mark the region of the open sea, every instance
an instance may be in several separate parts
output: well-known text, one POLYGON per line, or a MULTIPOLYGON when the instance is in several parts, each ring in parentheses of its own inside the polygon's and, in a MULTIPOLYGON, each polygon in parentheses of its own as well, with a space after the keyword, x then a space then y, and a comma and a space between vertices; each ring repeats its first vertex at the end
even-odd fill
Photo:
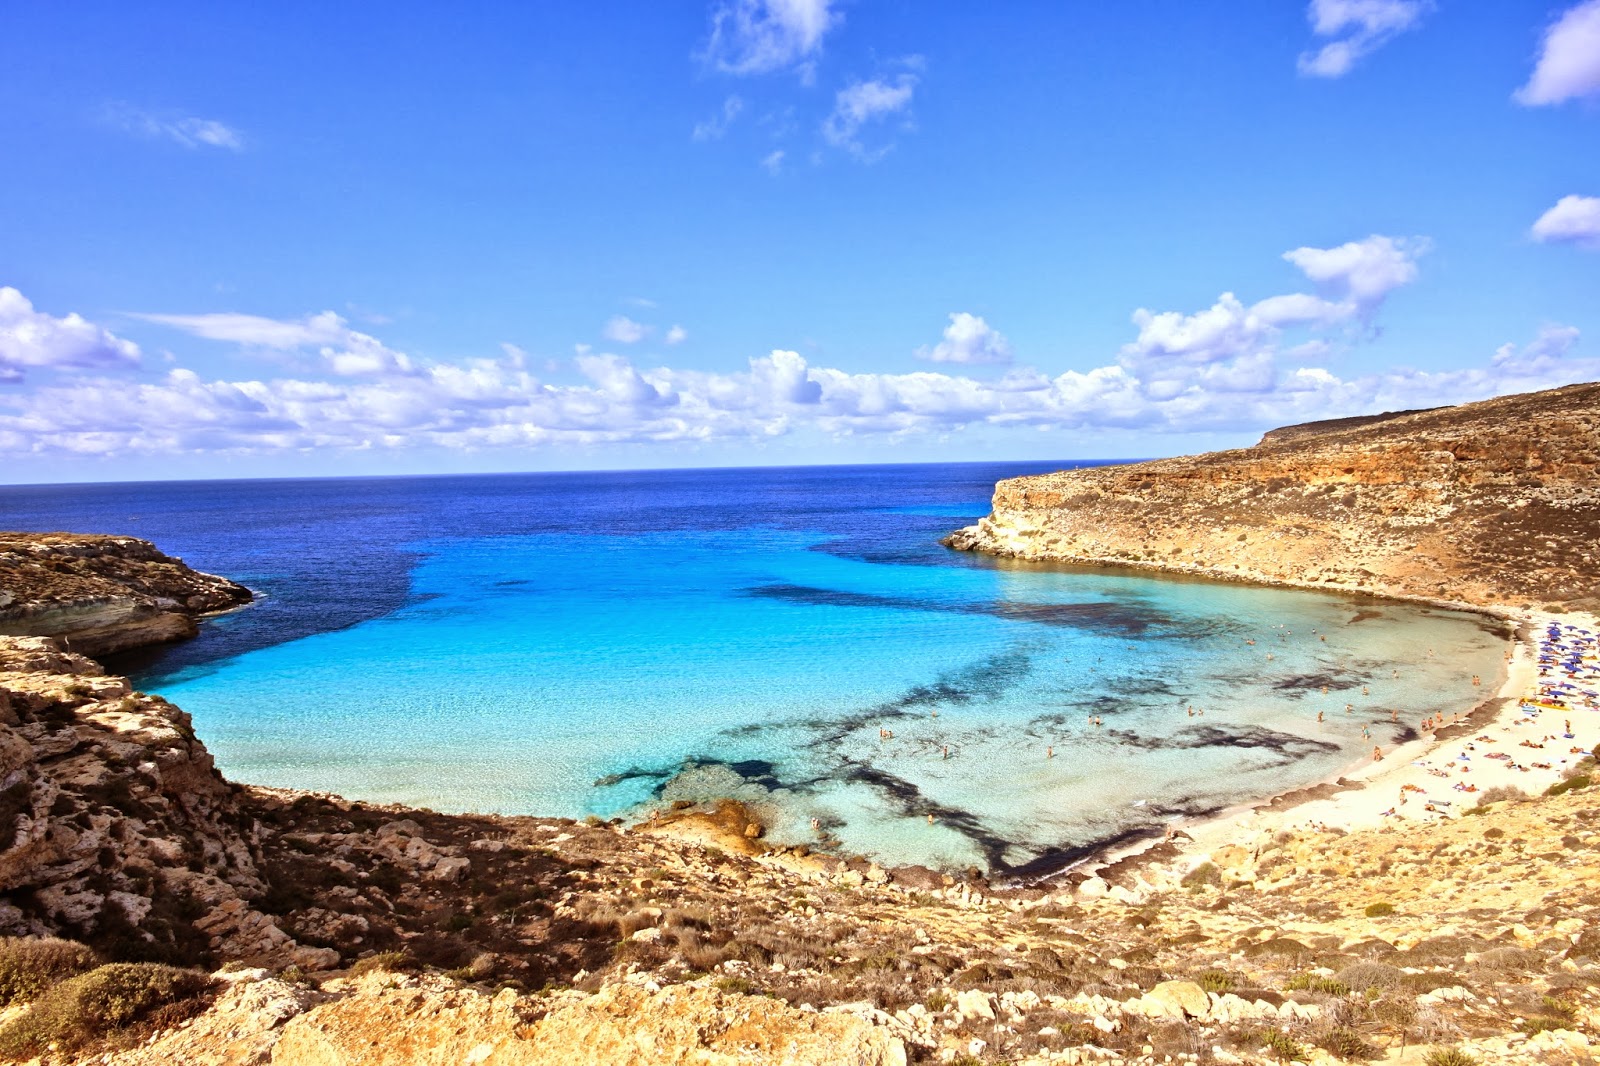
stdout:
POLYGON ((839 850, 881 860, 1029 875, 1110 841, 1314 782, 1409 737, 1427 714, 1466 710, 1502 678, 1504 641, 1497 626, 1473 615, 1317 593, 1000 561, 941 548, 938 538, 986 513, 996 479, 1090 463, 1030 463, 199 482, 0 488, 0 528, 133 534, 263 594, 257 605, 206 622, 198 640, 120 658, 111 665, 188 710, 223 771, 233 779, 453 810, 628 818, 677 799, 742 798, 764 808, 780 841, 817 843, 814 819, 839 850))

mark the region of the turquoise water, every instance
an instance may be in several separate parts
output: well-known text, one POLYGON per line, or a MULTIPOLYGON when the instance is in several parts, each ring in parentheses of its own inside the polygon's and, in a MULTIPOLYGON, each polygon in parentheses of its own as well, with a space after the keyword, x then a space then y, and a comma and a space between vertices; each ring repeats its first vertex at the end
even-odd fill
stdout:
POLYGON ((369 507, 360 485, 299 502, 296 521, 284 519, 285 482, 263 499, 242 488, 232 511, 205 522, 157 493, 145 520, 187 530, 190 563, 242 575, 270 593, 264 604, 213 623, 200 642, 143 666, 139 680, 187 709, 225 772, 236 779, 444 809, 631 817, 672 800, 736 796, 763 805, 780 840, 816 842, 815 818, 840 849, 887 861, 1025 871, 1060 862, 1076 849, 1315 781, 1401 739, 1427 714, 1467 709, 1477 694, 1468 676, 1499 677, 1503 642, 1476 617, 1289 590, 1003 564, 938 548, 937 535, 984 512, 994 468, 921 467, 850 471, 731 471, 632 476, 626 484, 418 478, 369 507), (343 550, 358 578, 403 574, 404 593, 357 609, 363 579, 290 579, 292 548, 328 534, 331 521, 349 522, 343 550), (315 602, 339 624, 320 631, 283 602, 315 602))

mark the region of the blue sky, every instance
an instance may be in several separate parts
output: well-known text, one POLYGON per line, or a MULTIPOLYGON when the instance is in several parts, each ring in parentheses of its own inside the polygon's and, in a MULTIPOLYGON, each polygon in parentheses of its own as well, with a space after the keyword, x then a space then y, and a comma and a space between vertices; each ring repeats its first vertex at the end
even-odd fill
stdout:
POLYGON ((1600 376, 1600 2, 1470 4, 1448 0, 960 5, 828 0, 713 0, 709 3, 481 5, 10 5, 0 28, 0 481, 1161 455, 1242 444, 1281 422, 1453 402, 1600 376))

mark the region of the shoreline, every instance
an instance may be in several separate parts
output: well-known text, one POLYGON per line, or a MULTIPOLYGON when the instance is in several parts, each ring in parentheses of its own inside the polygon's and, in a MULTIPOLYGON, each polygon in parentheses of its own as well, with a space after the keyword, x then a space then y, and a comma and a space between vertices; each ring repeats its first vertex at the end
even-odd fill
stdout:
MULTIPOLYGON (((1522 715, 1522 698, 1535 695, 1539 681, 1537 640, 1549 624, 1576 625, 1590 632, 1600 631, 1600 618, 1586 613, 1516 612, 1504 607, 1478 607, 1478 611, 1518 623, 1501 687, 1478 701, 1462 720, 1392 749, 1379 764, 1364 760, 1311 784, 1229 808, 1179 828, 1171 841, 1150 838, 1131 845, 1113 846, 1096 857, 1080 861, 1071 870, 1036 883, 1036 887, 1076 888, 1098 878, 1103 884, 1090 892, 1100 894, 1116 885, 1124 890, 1175 886, 1183 875, 1210 861, 1213 851, 1286 830, 1338 832, 1383 831, 1395 825, 1460 818, 1487 790, 1508 785, 1533 797, 1559 781, 1580 757, 1554 750, 1559 759, 1548 769, 1512 770, 1480 759, 1474 764, 1480 773, 1470 783, 1477 791, 1441 801, 1436 761, 1453 741, 1474 746, 1477 738, 1495 734, 1513 742, 1508 732, 1534 719, 1522 715), (1402 811, 1409 790, 1415 790, 1421 806, 1402 811)), ((1600 730, 1589 728, 1588 751, 1600 730)), ((1576 732, 1571 747, 1584 747, 1576 732)), ((1555 743, 1569 743, 1558 734, 1555 743)))

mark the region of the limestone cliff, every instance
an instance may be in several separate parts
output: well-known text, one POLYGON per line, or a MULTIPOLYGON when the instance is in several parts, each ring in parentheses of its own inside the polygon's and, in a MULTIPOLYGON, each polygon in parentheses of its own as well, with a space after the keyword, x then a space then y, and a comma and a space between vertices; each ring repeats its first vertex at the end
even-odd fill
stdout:
POLYGON ((224 781, 185 713, 158 697, 133 692, 124 678, 108 676, 96 662, 61 650, 51 639, 0 637, 0 935, 70 935, 114 958, 196 961, 225 957, 313 967, 338 960, 334 952, 305 949, 246 901, 266 895, 256 820, 241 804, 237 788, 224 781))
POLYGON ((250 602, 249 590, 227 579, 195 571, 176 558, 165 555, 148 542, 137 538, 59 533, 0 533, 0 635, 62 637, 73 651, 94 656, 195 636, 197 617, 250 602))
POLYGON ((1594 553, 1600 530, 1600 382, 1452 407, 1302 425, 1271 431, 1253 448, 1005 480, 996 485, 991 515, 947 538, 949 546, 1021 559, 1128 565, 1262 582, 1280 582, 1481 604, 1550 605, 1592 609, 1600 602, 1600 573, 1594 553))

